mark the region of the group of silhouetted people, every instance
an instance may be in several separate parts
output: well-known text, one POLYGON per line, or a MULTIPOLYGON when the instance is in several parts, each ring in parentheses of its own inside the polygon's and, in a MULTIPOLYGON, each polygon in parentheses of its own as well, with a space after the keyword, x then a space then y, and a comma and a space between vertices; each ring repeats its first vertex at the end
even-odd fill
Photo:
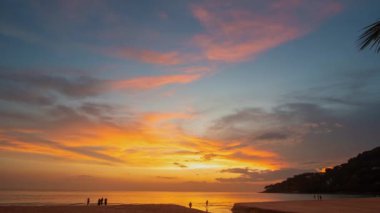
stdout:
POLYGON ((104 197, 98 199, 98 206, 104 205, 107 206, 107 202, 108 202, 107 198, 102 198, 104 197))
MULTIPOLYGON (((103 205, 106 206, 107 206, 108 202, 107 198, 102 198, 104 197, 100 198, 99 197, 97 204, 99 206, 103 205)), ((87 207, 90 203, 90 198, 87 198, 87 207)))
POLYGON ((322 195, 314 195, 314 200, 322 200, 322 195))

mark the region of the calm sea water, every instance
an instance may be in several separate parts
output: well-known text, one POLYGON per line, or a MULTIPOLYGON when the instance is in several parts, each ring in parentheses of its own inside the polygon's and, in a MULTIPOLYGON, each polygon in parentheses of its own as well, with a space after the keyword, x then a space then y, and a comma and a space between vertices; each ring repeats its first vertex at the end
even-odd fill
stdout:
MULTIPOLYGON (((207 199, 209 202, 209 211, 216 213, 229 213, 234 203, 241 202, 279 201, 288 200, 308 200, 313 199, 313 195, 305 194, 267 194, 259 193, 237 192, 135 192, 117 192, 111 191, 89 192, 67 192, 13 191, 0 191, 0 205, 54 205, 59 204, 82 205, 85 203, 88 196, 93 204, 100 197, 107 197, 110 205, 115 204, 131 204, 154 203, 176 204, 180 205, 187 206, 190 201, 193 203, 193 208, 205 210, 205 203, 207 199)), ((323 195, 324 199, 351 197, 359 197, 352 195, 323 195)))

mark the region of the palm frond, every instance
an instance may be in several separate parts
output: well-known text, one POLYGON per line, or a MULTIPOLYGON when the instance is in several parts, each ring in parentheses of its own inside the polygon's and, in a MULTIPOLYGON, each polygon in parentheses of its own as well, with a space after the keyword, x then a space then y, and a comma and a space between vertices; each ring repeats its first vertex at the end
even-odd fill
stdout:
POLYGON ((359 49, 362 50, 368 47, 370 49, 374 48, 377 53, 379 53, 380 51, 380 21, 378 21, 362 29, 365 31, 360 35, 359 40, 360 44, 359 45, 359 49))

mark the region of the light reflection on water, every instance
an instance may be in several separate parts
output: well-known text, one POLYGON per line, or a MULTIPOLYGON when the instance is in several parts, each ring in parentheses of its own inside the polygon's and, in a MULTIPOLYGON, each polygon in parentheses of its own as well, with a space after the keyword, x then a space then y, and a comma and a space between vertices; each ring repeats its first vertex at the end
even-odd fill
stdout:
MULTIPOLYGON (((0 204, 44 205, 45 204, 76 204, 85 203, 88 196, 92 203, 96 203, 98 198, 107 197, 109 204, 136 204, 149 203, 176 204, 184 206, 188 206, 188 204, 191 200, 194 208, 205 210, 205 203, 207 199, 209 202, 209 206, 208 211, 216 213, 229 213, 234 203, 243 202, 257 202, 270 201, 293 200, 308 200, 313 199, 313 195, 307 194, 274 194, 247 192, 156 192, 142 192, 138 191, 120 192, 109 191, 91 192, 48 192, 26 191, 0 191, 0 204)), ((348 197, 358 197, 351 195, 323 195, 324 199, 348 197)))

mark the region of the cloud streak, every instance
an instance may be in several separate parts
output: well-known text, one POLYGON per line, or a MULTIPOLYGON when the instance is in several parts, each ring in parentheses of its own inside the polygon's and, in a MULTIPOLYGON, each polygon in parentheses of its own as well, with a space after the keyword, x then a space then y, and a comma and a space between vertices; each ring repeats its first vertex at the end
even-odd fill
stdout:
POLYGON ((321 1, 318 3, 313 3, 313 8, 307 4, 310 2, 300 1, 292 1, 286 4, 275 1, 266 1, 265 3, 257 1, 249 2, 252 4, 232 4, 226 1, 210 1, 192 7, 192 13, 205 29, 206 32, 195 36, 193 41, 202 48, 205 56, 209 60, 214 61, 237 62, 256 57, 257 55, 275 47, 304 35, 315 27, 320 22, 326 18, 340 11, 341 8, 339 4, 329 1, 321 1), (301 12, 309 15, 307 24, 303 21, 304 17, 297 16, 296 14, 301 12), (314 12, 315 10, 324 12, 317 14, 314 12))
MULTIPOLYGON (((132 78, 120 80, 112 80, 102 79, 86 76, 65 76, 35 72, 32 70, 8 70, 1 67, 0 74, 0 99, 13 102, 20 102, 38 105, 51 105, 59 100, 58 94, 73 99, 78 99, 97 96, 103 94, 117 90, 131 90, 138 91, 151 90, 170 85, 188 84, 204 77, 205 73, 196 72, 180 74, 163 75, 153 76, 140 76, 132 78)), ((91 106, 87 106, 86 110, 96 110, 88 108, 91 106)))
POLYGON ((230 168, 228 169, 224 169, 219 172, 224 173, 238 174, 238 177, 228 178, 216 178, 217 181, 222 182, 236 182, 240 183, 249 182, 272 181, 282 180, 289 177, 299 173, 310 172, 310 170, 304 170, 288 168, 284 169, 277 170, 271 171, 273 170, 268 170, 260 171, 252 169, 246 168, 230 168))
POLYGON ((0 98, 4 100, 41 104, 50 104, 55 102, 56 98, 54 93, 58 93, 67 97, 74 98, 83 98, 98 95, 103 92, 106 88, 104 84, 101 80, 86 76, 72 77, 65 77, 58 75, 45 74, 40 72, 36 72, 33 70, 9 70, 1 67, 0 74, 1 89, 0 98))
POLYGON ((67 152, 69 153, 76 154, 73 157, 76 155, 88 157, 95 160, 99 161, 103 161, 111 163, 123 163, 122 160, 104 153, 101 147, 91 146, 71 146, 44 138, 43 138, 36 133, 30 132, 31 133, 26 132, 16 131, 9 131, 11 132, 2 133, 1 136, 9 141, 7 144, 2 143, 1 149, 14 151, 20 149, 20 151, 24 149, 24 152, 44 153, 56 156, 63 155, 67 156, 67 152))
POLYGON ((151 50, 145 49, 130 48, 126 47, 125 48, 121 48, 117 47, 119 48, 112 48, 108 50, 104 51, 107 55, 117 57, 121 59, 131 59, 143 62, 152 64, 167 65, 175 65, 183 63, 184 59, 181 54, 177 51, 173 51, 165 52, 151 50))
POLYGON ((173 164, 178 167, 181 168, 187 168, 187 166, 181 163, 175 162, 173 164))
POLYGON ((200 79, 202 75, 197 73, 195 74, 180 74, 170 75, 152 76, 148 76, 138 77, 130 79, 124 80, 110 81, 109 83, 113 89, 122 89, 143 90, 154 89, 168 85, 175 84, 187 84, 200 79))

